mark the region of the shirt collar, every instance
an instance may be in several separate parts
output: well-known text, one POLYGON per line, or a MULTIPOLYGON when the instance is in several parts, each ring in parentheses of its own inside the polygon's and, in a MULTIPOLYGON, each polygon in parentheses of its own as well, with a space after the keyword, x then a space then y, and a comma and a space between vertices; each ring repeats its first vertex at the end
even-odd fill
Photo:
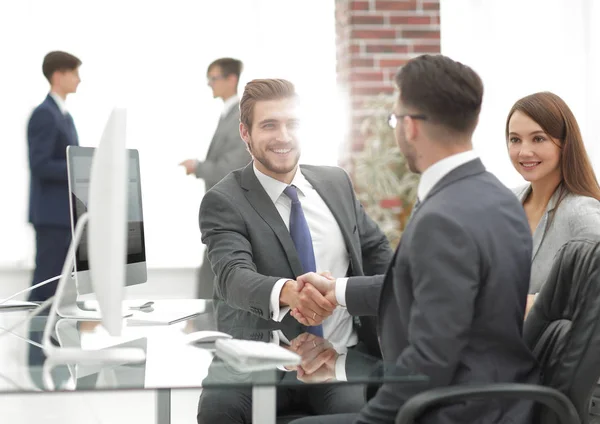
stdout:
POLYGON ((435 185, 446 175, 456 168, 479 157, 474 150, 467 151, 452 155, 441 160, 432 165, 423 172, 420 179, 417 192, 419 201, 423 201, 435 185))
POLYGON ((55 102, 59 108, 59 109, 63 115, 67 115, 68 111, 66 107, 66 102, 57 94, 53 92, 50 92, 49 94, 55 102))
MULTIPOLYGON (((258 170, 253 163, 253 169, 256 176, 262 186, 274 204, 278 200, 288 185, 265 174, 258 170)), ((313 187, 306 179, 300 170, 300 167, 298 167, 291 184, 297 187, 299 194, 306 196, 307 190, 313 187)))
POLYGON ((237 94, 224 101, 223 109, 221 113, 221 117, 225 116, 230 112, 232 108, 238 104, 239 104, 239 98, 237 94))

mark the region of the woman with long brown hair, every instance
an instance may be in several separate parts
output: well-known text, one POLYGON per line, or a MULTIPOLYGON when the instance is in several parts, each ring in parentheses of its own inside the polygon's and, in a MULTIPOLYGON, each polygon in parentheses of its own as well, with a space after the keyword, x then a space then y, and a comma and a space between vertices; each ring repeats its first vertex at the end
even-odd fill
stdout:
POLYGON ((525 209, 533 237, 533 250, 530 288, 527 305, 527 311, 546 280, 556 253, 563 244, 572 239, 582 236, 600 237, 600 187, 586 152, 578 124, 571 110, 559 96, 549 92, 540 92, 522 98, 515 103, 508 114, 506 125, 506 134, 509 156, 514 167, 529 184, 514 190, 525 209))

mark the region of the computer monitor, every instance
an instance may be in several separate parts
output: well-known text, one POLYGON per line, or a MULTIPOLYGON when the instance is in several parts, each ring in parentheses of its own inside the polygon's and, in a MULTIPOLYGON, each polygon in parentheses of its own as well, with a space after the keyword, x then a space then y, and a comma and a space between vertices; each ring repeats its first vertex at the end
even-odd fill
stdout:
MULTIPOLYGON (((75 260, 75 252, 82 240, 87 239, 89 268, 93 291, 98 301, 102 323, 111 336, 120 336, 123 324, 122 307, 125 282, 127 254, 128 206, 128 155, 125 148, 126 134, 126 110, 114 108, 107 122, 98 147, 94 152, 89 179, 89 197, 85 206, 88 210, 78 217, 68 255, 63 266, 56 293, 47 321, 42 341, 43 350, 47 357, 43 368, 47 370, 57 363, 102 363, 141 362, 145 360, 145 351, 131 347, 117 347, 92 351, 66 347, 55 347, 51 341, 60 305, 66 292, 75 260), (83 237, 83 230, 87 226, 87 237, 83 237)), ((44 384, 51 388, 53 383, 45 371, 43 377, 44 384)))
MULTIPOLYGON (((128 286, 145 283, 147 279, 143 214, 139 157, 138 151, 134 149, 127 149, 129 176, 127 186, 127 253, 125 283, 128 286)), ((68 180, 70 199, 72 235, 80 217, 88 211, 89 188, 92 162, 96 149, 91 147, 69 146, 67 150, 67 158, 68 180)), ((91 281, 88 246, 87 228, 85 228, 81 242, 76 250, 75 263, 75 277, 78 293, 82 295, 93 292, 91 281)))

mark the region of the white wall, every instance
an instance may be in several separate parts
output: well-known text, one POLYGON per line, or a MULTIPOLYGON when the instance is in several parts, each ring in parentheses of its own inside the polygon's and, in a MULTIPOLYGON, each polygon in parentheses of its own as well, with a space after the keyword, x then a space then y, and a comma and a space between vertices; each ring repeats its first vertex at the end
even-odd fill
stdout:
POLYGON ((504 131, 507 114, 515 101, 524 96, 539 91, 551 91, 562 97, 573 111, 581 127, 586 146, 596 170, 600 164, 600 148, 596 147, 600 128, 600 31, 595 24, 600 21, 600 2, 591 0, 441 0, 441 52, 470 66, 483 78, 485 91, 480 123, 474 137, 475 148, 480 154, 487 168, 509 186, 515 186, 523 181, 510 164, 507 153, 504 131))
POLYGON ((117 104, 128 107, 128 147, 140 150, 148 266, 153 267, 196 267, 201 261, 202 248, 197 221, 198 208, 204 189, 202 182, 185 174, 176 164, 189 157, 204 157, 220 112, 221 101, 213 100, 205 79, 206 67, 215 58, 225 56, 239 57, 246 64, 240 87, 252 78, 281 77, 294 81, 306 107, 303 162, 336 164, 338 146, 343 137, 338 123, 344 116, 335 87, 335 26, 333 0, 229 0, 209 1, 187 0, 105 0, 101 2, 84 2, 77 0, 8 0, 0 2, 0 35, 3 57, 0 74, 3 87, 0 105, 0 138, 3 152, 0 156, 1 205, 0 220, 0 268, 29 268, 33 261, 33 233, 27 222, 28 171, 25 129, 30 111, 43 100, 48 88, 41 71, 42 58, 48 51, 59 49, 73 53, 82 59, 81 82, 78 93, 69 97, 68 106, 75 120, 82 145, 96 146, 111 107, 117 104))

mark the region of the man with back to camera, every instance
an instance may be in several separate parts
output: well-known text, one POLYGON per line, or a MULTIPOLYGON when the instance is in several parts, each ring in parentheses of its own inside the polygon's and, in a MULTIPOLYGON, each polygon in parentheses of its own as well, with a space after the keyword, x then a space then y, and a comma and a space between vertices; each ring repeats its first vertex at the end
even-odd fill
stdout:
MULTIPOLYGON (((32 281, 32 286, 60 274, 67 254, 71 238, 67 166, 66 159, 66 148, 70 145, 78 146, 78 136, 73 120, 66 107, 66 99, 69 94, 75 93, 80 82, 79 69, 82 63, 77 57, 63 51, 54 51, 47 54, 43 60, 42 69, 44 75, 50 84, 50 91, 43 102, 34 110, 28 122, 27 133, 30 175, 29 222, 34 226, 36 237, 35 269, 32 281)), ((57 280, 30 291, 29 301, 44 301, 54 295, 57 285, 57 280)))
MULTIPOLYGON (((474 383, 538 383, 539 377, 534 358, 522 338, 523 319, 528 288, 531 262, 532 240, 525 212, 512 192, 487 171, 472 148, 472 136, 477 124, 483 96, 483 85, 478 75, 470 68, 443 55, 424 55, 409 61, 395 77, 399 93, 390 121, 400 148, 412 172, 421 174, 415 211, 405 230, 390 267, 385 276, 329 279, 313 273, 298 278, 299 285, 318 289, 331 302, 347 309, 350 314, 378 316, 380 343, 385 363, 395 363, 399 370, 429 377, 427 386, 384 384, 359 414, 333 415, 296 420, 293 424, 336 424, 340 423, 391 424, 401 407, 410 397, 427 388, 474 383), (381 291, 372 290, 373 285, 380 285, 381 291)), ((491 401, 467 401, 438 407, 427 412, 418 422, 432 424, 492 423, 529 424, 531 420, 532 402, 499 399, 491 401)), ((293 310, 292 315, 302 323, 310 322, 302 311, 293 310)))
MULTIPOLYGON (((337 309, 316 290, 308 288, 301 293, 297 289, 296 277, 309 270, 320 272, 330 271, 333 276, 374 275, 385 272, 392 254, 388 241, 376 224, 367 216, 357 199, 348 175, 338 167, 298 165, 301 148, 297 133, 300 123, 297 109, 299 101, 292 83, 279 79, 252 80, 246 86, 240 105, 241 115, 240 132, 253 158, 252 164, 230 174, 205 194, 200 211, 200 230, 216 275, 217 307, 219 330, 234 333, 236 327, 263 328, 273 323, 273 340, 287 345, 302 332, 325 336, 340 352, 362 349, 373 355, 379 355, 374 324, 368 317, 353 318, 342 308, 337 309), (307 326, 302 326, 287 314, 290 307, 297 308, 310 317, 307 326)), ((278 414, 297 409, 316 414, 357 411, 365 402, 365 391, 359 386, 299 386, 292 389, 277 389, 278 414)), ((230 388, 226 390, 205 389, 200 397, 198 423, 249 423, 251 418, 251 389, 230 388)), ((342 354, 322 359, 330 362, 330 369, 344 369, 346 357, 342 354)))
MULTIPOLYGON (((207 81, 212 90, 214 98, 221 98, 224 103, 218 124, 209 147, 205 160, 188 159, 180 163, 186 170, 187 175, 193 175, 205 181, 205 190, 207 191, 230 172, 246 165, 250 162, 250 157, 240 137, 239 130, 239 123, 240 115, 239 108, 238 85, 243 66, 242 61, 231 58, 220 58, 210 64, 207 71, 207 81)), ((214 276, 206 252, 198 274, 198 285, 197 294, 198 298, 212 299, 214 276)))

